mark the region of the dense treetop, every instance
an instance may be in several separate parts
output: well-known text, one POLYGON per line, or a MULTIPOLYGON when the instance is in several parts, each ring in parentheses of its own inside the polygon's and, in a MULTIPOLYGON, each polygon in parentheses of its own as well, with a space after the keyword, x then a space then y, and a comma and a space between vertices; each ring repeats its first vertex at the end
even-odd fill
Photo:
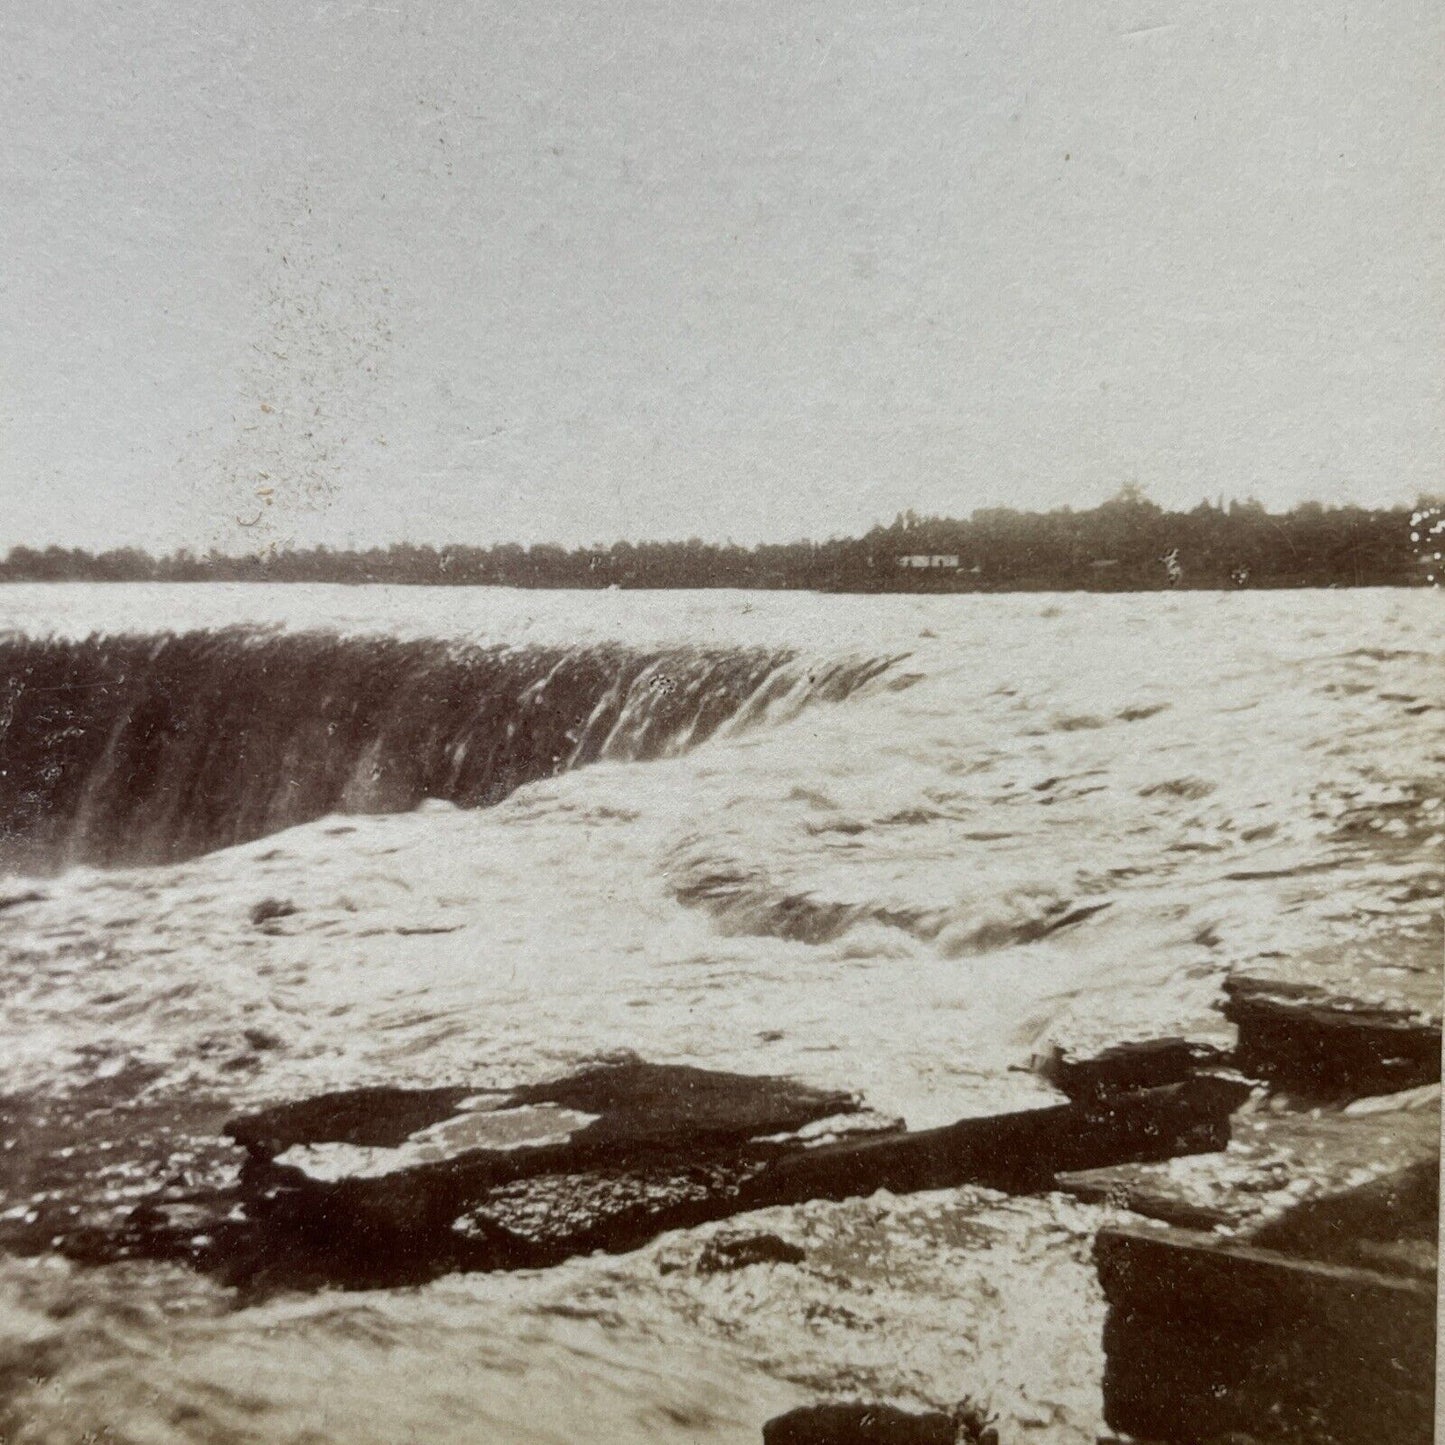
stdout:
POLYGON ((555 545, 421 546, 405 543, 365 550, 289 549, 242 556, 180 552, 157 558, 132 547, 94 554, 76 549, 14 547, 0 566, 0 580, 286 581, 601 588, 703 587, 792 588, 844 591, 1136 590, 1172 586, 1203 588, 1419 585, 1443 575, 1431 548, 1445 545, 1445 512, 1424 499, 1413 509, 1376 510, 1305 503, 1284 514, 1268 513, 1257 501, 1204 503, 1186 513, 1165 512, 1132 486, 1093 510, 1028 513, 1002 508, 975 511, 967 520, 904 513, 861 537, 762 545, 751 548, 699 541, 620 543, 568 550, 555 545))

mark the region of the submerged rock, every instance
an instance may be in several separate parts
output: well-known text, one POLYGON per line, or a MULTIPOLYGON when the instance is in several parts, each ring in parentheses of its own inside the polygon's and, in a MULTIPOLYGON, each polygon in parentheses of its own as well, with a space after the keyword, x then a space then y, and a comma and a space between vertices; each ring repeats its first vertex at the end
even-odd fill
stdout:
POLYGON ((767 1422, 763 1428, 763 1445, 955 1445, 960 1438, 958 1423, 950 1415, 940 1412, 912 1413, 884 1404, 832 1403, 801 1407, 767 1422))
POLYGON ((47 901, 48 895, 33 889, 27 889, 19 892, 0 895, 0 912, 31 903, 47 901))
POLYGON ((1122 1091, 1180 1083, 1203 1070, 1228 1064, 1228 1056, 1214 1046, 1175 1038, 1120 1043, 1090 1056, 1076 1057, 1058 1047, 1034 1064, 1041 1075, 1072 1100, 1102 1099, 1122 1091))
POLYGON ((763 1233, 711 1240, 700 1254, 695 1267, 700 1274, 722 1273, 763 1263, 784 1264, 800 1264, 807 1258, 803 1249, 784 1240, 775 1234, 763 1233))
POLYGON ((248 916, 252 924, 259 926, 271 921, 295 915, 298 911, 296 904, 288 899, 266 898, 253 905, 248 916))

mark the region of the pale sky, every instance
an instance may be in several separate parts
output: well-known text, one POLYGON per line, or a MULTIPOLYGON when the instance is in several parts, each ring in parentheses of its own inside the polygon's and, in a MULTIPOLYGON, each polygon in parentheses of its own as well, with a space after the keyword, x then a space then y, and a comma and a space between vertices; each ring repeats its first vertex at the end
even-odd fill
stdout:
POLYGON ((1388 504, 1441 488, 1445 447, 1445 246, 1441 178, 1445 9, 1437 0, 1010 0, 672 0, 550 1, 12 0, 0 20, 0 543, 251 549, 269 543, 563 541, 696 536, 745 542, 856 532, 905 508, 961 516, 980 506, 1091 506, 1133 480, 1166 507, 1249 493, 1275 508, 1306 498, 1388 504))

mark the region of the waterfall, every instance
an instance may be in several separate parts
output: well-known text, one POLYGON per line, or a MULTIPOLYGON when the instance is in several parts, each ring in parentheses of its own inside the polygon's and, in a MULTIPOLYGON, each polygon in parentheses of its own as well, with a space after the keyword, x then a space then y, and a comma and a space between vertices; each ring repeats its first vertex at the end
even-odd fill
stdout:
POLYGON ((110 865, 172 862, 256 838, 333 812, 402 812, 431 797, 472 808, 494 804, 524 783, 600 759, 639 761, 673 754, 727 730, 785 719, 814 701, 839 701, 889 667, 893 658, 806 659, 786 650, 687 647, 646 651, 619 646, 479 647, 446 642, 237 628, 179 634, 100 636, 78 641, 0 637, 0 867, 33 873, 79 863, 110 865))

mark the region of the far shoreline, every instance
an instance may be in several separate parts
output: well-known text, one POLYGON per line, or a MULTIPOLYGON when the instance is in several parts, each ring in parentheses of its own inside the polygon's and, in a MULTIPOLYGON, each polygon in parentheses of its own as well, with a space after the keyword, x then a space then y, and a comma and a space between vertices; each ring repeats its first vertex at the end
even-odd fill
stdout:
POLYGON ((917 585, 913 586, 834 587, 784 583, 745 583, 725 582, 591 584, 584 582, 458 581, 372 577, 338 579, 261 576, 165 578, 0 577, 0 587, 129 586, 170 587, 334 587, 352 589, 387 587, 440 591, 491 590, 551 592, 795 593, 819 596, 1095 596, 1202 593, 1241 594, 1250 592, 1397 591, 1434 591, 1434 583, 1418 578, 1360 582, 1269 580, 1236 585, 1184 581, 1175 586, 1144 583, 1109 587, 1023 581, 980 586, 917 585))
POLYGON ((0 563, 0 581, 279 582, 507 587, 579 590, 781 590, 855 594, 922 593, 1217 591, 1432 585, 1445 573, 1445 503, 1422 497, 1414 506, 1370 509, 1305 502, 1284 513, 1270 513, 1255 500, 1204 502, 1186 512, 1167 512, 1127 485, 1116 497, 1092 509, 1028 513, 1006 508, 977 509, 967 520, 902 512, 888 526, 876 525, 861 536, 742 545, 699 539, 601 543, 585 546, 394 542, 370 547, 284 544, 275 539, 240 555, 182 548, 158 557, 132 545, 95 552, 81 548, 13 546, 0 563))

